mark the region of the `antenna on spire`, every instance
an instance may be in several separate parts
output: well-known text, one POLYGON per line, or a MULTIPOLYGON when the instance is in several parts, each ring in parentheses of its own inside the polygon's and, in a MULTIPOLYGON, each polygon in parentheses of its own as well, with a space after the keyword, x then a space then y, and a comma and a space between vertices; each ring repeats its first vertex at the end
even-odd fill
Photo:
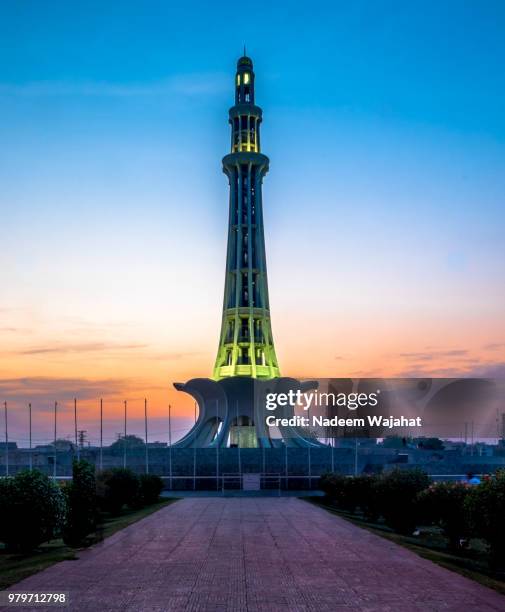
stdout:
POLYGON ((246 53, 246 46, 244 42, 244 53, 243 51, 244 58, 247 54, 246 53))

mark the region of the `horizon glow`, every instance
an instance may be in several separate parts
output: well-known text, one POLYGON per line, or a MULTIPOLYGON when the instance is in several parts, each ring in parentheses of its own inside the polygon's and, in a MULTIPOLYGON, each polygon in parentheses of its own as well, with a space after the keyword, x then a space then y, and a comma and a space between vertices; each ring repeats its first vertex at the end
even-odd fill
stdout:
MULTIPOLYGON (((92 430, 100 396, 107 402, 110 438, 121 429, 121 401, 131 402, 132 427, 142 431, 143 398, 148 398, 153 420, 153 438, 166 439, 168 403, 184 428, 194 418, 192 401, 171 387, 173 382, 212 374, 220 326, 226 250, 228 187, 219 162, 229 149, 228 109, 233 103, 235 63, 245 41, 255 67, 257 104, 263 108, 262 149, 271 161, 263 192, 270 301, 274 339, 282 376, 503 376, 505 372, 505 243, 502 238, 505 221, 505 39, 505 6, 501 3, 355 3, 351 6, 322 2, 317 12, 300 3, 258 3, 260 18, 252 25, 225 2, 214 8, 203 2, 170 7, 163 3, 111 5, 25 2, 0 6, 0 169, 2 229, 0 256, 0 399, 12 406, 12 434, 24 436, 28 400, 34 402, 39 430, 51 432, 51 405, 57 399, 70 414, 72 397, 79 397, 83 427, 92 430)), ((62 437, 73 432, 62 420, 62 437)))

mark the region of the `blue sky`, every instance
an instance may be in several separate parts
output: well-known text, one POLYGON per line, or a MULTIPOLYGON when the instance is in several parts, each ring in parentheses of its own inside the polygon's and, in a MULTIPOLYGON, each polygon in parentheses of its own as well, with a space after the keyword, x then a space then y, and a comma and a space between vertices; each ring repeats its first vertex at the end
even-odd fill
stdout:
POLYGON ((0 6, 0 207, 2 214, 0 341, 7 350, 0 365, 2 378, 35 377, 110 380, 123 376, 130 388, 161 389, 173 379, 211 373, 219 333, 226 237, 227 185, 219 163, 229 147, 228 107, 233 103, 233 74, 244 42, 255 64, 257 103, 263 108, 262 147, 272 160, 264 195, 272 318, 282 373, 320 375, 355 374, 424 372, 429 361, 431 373, 478 372, 504 362, 505 203, 505 4, 501 2, 217 2, 3 2, 0 6))

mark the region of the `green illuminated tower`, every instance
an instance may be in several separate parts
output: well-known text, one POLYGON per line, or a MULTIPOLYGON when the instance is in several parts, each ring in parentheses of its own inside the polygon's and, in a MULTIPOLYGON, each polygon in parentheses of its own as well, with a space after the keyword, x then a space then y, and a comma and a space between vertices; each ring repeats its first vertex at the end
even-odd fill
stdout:
POLYGON ((229 180, 230 189, 227 257, 222 322, 219 347, 213 374, 215 380, 235 376, 241 376, 268 379, 280 376, 273 340, 269 307, 262 202, 262 181, 269 168, 269 159, 260 152, 260 126, 262 119, 262 110, 254 104, 254 74, 252 60, 245 55, 238 60, 235 82, 235 105, 229 110, 229 122, 231 126, 231 153, 223 157, 223 170, 229 180))

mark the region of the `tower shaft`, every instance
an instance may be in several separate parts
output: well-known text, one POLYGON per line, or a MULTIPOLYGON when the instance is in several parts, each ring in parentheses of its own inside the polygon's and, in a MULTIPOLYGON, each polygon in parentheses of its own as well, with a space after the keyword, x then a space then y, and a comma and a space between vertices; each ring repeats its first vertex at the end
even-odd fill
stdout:
POLYGON ((233 376, 246 376, 256 378, 274 378, 280 375, 273 342, 269 306, 262 203, 262 183, 269 166, 269 159, 260 152, 260 127, 263 112, 254 103, 254 73, 251 59, 244 56, 238 62, 235 85, 235 105, 229 110, 229 121, 231 125, 231 153, 223 157, 223 171, 228 177, 230 189, 229 206, 228 240, 222 322, 219 346, 213 376, 216 380, 233 376))

